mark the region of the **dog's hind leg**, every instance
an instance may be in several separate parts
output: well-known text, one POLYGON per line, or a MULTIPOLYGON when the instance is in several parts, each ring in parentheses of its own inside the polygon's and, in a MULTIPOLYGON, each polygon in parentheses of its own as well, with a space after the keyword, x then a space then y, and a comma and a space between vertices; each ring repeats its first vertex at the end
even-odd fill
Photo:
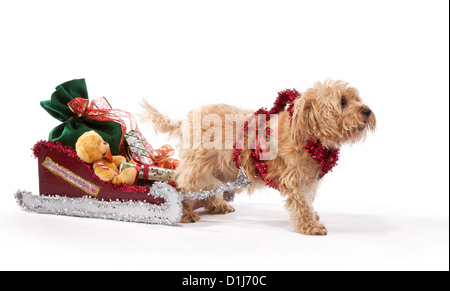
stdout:
MULTIPOLYGON (((212 171, 208 172, 204 172, 204 163, 189 163, 186 159, 181 162, 179 167, 177 170, 179 173, 177 181, 177 187, 180 192, 185 193, 191 193, 203 190, 211 190, 216 187, 219 187, 224 183, 211 175, 212 171)), ((212 214, 225 214, 230 212, 234 212, 234 208, 229 205, 222 197, 222 195, 216 195, 201 201, 205 209, 212 214)), ((181 222, 186 223, 199 221, 200 217, 198 213, 194 212, 194 207, 195 201, 191 200, 187 200, 183 202, 183 214, 181 222)))
MULTIPOLYGON (((229 203, 223 199, 223 193, 216 195, 212 196, 201 201, 201 203, 206 210, 211 214, 226 214, 235 211, 233 207, 229 205, 229 203)), ((195 191, 204 190, 211 190, 214 188, 222 186, 223 182, 211 176, 210 177, 201 181, 197 181, 197 186, 195 191)))
POLYGON ((200 220, 200 217, 198 213, 194 212, 194 209, 193 209, 195 202, 194 200, 186 200, 184 201, 183 202, 183 214, 181 219, 181 223, 192 223, 196 222, 200 220))
MULTIPOLYGON (((201 203, 206 210, 211 214, 226 214, 235 211, 233 207, 228 204, 228 202, 223 199, 222 195, 215 195, 201 201, 201 203)), ((189 223, 196 222, 201 219, 198 213, 194 212, 194 208, 195 202, 194 200, 184 200, 183 203, 183 213, 181 221, 183 223, 189 223)), ((191 190, 192 192, 196 192, 202 189, 199 188, 196 190, 191 190)), ((217 186, 221 185, 221 181, 217 181, 217 186)), ((211 190, 209 189, 204 189, 202 190, 211 190)), ((195 189, 194 187, 189 189, 195 189)), ((211 180, 208 181, 211 183, 211 180)))
MULTIPOLYGON (((204 208, 211 214, 225 214, 236 211, 224 198, 224 195, 226 194, 230 195, 231 193, 221 193, 223 194, 213 196, 204 200, 203 203, 204 208)), ((219 186, 226 182, 233 181, 236 175, 233 171, 225 172, 227 173, 221 172, 214 172, 214 178, 212 178, 215 182, 215 184, 219 186)), ((234 192, 233 195, 234 197, 234 192)))

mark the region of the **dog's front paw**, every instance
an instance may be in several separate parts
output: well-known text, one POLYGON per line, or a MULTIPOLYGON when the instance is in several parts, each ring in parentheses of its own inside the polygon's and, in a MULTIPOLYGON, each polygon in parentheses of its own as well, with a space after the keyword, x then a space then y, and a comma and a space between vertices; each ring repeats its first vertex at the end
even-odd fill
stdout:
POLYGON ((194 223, 200 220, 200 215, 198 213, 192 212, 184 212, 181 219, 181 223, 194 223))
POLYGON ((327 235, 328 232, 326 227, 325 226, 314 221, 315 222, 312 222, 301 224, 297 226, 296 231, 302 234, 309 235, 327 235))

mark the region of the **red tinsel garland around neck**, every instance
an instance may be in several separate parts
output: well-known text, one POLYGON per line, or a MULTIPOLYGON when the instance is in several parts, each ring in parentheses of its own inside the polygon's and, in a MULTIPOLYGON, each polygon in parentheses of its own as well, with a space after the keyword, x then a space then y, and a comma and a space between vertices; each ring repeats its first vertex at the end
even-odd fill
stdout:
POLYGON ((338 149, 328 149, 319 141, 315 141, 310 138, 305 146, 305 149, 316 162, 321 165, 321 169, 320 173, 325 174, 332 170, 333 167, 337 165, 337 162, 339 158, 339 154, 340 150, 338 149))
MULTIPOLYGON (((305 149, 316 162, 321 166, 320 177, 332 170, 333 167, 336 166, 339 158, 339 149, 328 149, 318 140, 309 139, 307 142, 305 149)), ((296 99, 301 97, 300 93, 294 89, 288 89, 278 93, 278 96, 271 110, 267 111, 267 109, 263 108, 254 113, 254 117, 265 113, 267 123, 270 119, 270 114, 277 114, 285 109, 290 115, 292 118, 294 102, 296 99)), ((257 147, 261 145, 256 144, 257 149, 251 149, 251 154, 258 177, 262 179, 268 186, 278 190, 278 186, 275 181, 266 178, 268 171, 266 163, 260 159, 260 153, 265 150, 257 147)), ((240 166, 239 157, 241 153, 242 149, 238 149, 235 145, 235 151, 233 156, 233 160, 238 169, 240 166)), ((239 138, 242 141, 246 132, 248 132, 248 122, 244 125, 244 129, 239 138)), ((270 133, 270 129, 268 128, 266 133, 270 133)))

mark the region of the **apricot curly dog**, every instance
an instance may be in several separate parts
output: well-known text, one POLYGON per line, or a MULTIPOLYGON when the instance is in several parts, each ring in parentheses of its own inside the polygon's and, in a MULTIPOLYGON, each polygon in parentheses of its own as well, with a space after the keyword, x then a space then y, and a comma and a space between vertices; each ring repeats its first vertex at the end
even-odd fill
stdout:
MULTIPOLYGON (((328 157, 328 166, 336 164, 337 155, 333 156, 343 144, 352 144, 364 139, 368 130, 375 131, 376 121, 374 113, 362 102, 358 90, 343 81, 326 80, 325 82, 318 82, 295 99, 288 110, 284 110, 270 117, 270 133, 266 141, 270 149, 269 158, 255 163, 255 144, 251 140, 260 140, 256 131, 252 131, 248 121, 255 116, 254 111, 241 109, 226 104, 205 106, 189 113, 186 119, 181 121, 171 119, 160 113, 146 101, 141 105, 146 109, 143 121, 151 121, 158 132, 169 133, 173 136, 180 138, 179 152, 180 164, 177 170, 179 175, 177 183, 180 192, 194 192, 202 189, 209 190, 220 185, 224 182, 235 181, 239 171, 234 160, 237 156, 239 165, 252 182, 252 186, 248 189, 249 193, 267 185, 274 185, 286 199, 285 207, 289 212, 297 232, 308 235, 327 235, 327 228, 319 222, 319 217, 312 206, 321 178, 328 171, 317 161, 320 155, 328 157), (242 133, 247 138, 236 156, 236 146, 242 133), (260 169, 265 171, 263 176, 260 169)), ((205 209, 214 214, 223 214, 235 211, 222 197, 214 196, 202 202, 205 209)), ((185 201, 182 222, 195 222, 200 219, 199 214, 193 211, 194 201, 185 201)))

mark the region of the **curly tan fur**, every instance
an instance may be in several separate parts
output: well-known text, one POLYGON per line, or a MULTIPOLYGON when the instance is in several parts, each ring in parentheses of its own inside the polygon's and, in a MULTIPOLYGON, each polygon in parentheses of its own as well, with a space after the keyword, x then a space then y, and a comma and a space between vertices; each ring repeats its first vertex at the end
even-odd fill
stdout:
MULTIPOLYGON (((266 161, 268 168, 268 178, 277 182, 282 196, 286 197, 285 207, 289 212, 297 232, 309 235, 327 235, 327 228, 319 222, 319 217, 312 206, 320 181, 319 177, 320 167, 309 155, 304 148, 308 139, 320 139, 327 148, 338 148, 345 144, 352 144, 364 139, 366 132, 375 129, 376 123, 375 115, 362 102, 358 90, 341 81, 328 80, 324 82, 318 82, 311 88, 307 90, 295 101, 292 120, 288 112, 283 111, 271 119, 270 127, 278 138, 273 144, 277 147, 277 155, 271 160, 266 161)), ((184 121, 174 121, 160 113, 146 102, 142 105, 146 111, 143 121, 152 121, 157 131, 180 137, 180 165, 177 171, 179 175, 177 183, 180 191, 191 192, 211 189, 225 182, 234 181, 239 173, 232 159, 234 151, 230 145, 236 145, 238 124, 242 124, 255 112, 223 104, 219 105, 204 106, 200 110, 190 112, 184 121), (201 137, 210 130, 212 125, 208 122, 201 123, 200 130, 195 131, 195 113, 201 114, 201 120, 211 114, 219 116, 222 122, 222 140, 218 142, 222 147, 205 148, 201 146, 201 137), (231 123, 225 116, 231 114, 235 117, 231 123), (230 130, 234 132, 226 134, 230 130)), ((243 169, 252 182, 252 186, 248 189, 249 193, 266 185, 257 176, 247 141, 240 155, 240 162, 243 169)), ((205 200, 204 206, 210 213, 225 214, 235 210, 224 200, 216 196, 205 200)), ((185 201, 182 222, 194 222, 200 219, 199 214, 193 211, 193 201, 185 201)))

